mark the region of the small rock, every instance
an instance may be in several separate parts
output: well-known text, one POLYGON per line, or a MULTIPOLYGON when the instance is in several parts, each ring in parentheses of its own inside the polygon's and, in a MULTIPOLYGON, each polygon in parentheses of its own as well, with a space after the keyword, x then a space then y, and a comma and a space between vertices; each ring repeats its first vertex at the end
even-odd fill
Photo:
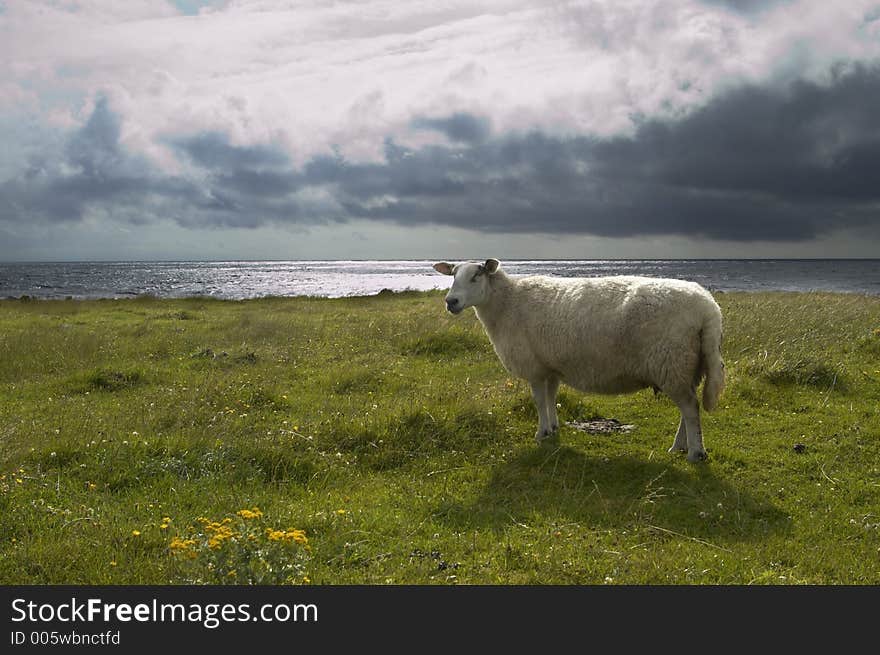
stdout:
POLYGON ((796 453, 800 454, 805 452, 806 450, 806 445, 802 443, 798 443, 794 444, 793 449, 796 453))

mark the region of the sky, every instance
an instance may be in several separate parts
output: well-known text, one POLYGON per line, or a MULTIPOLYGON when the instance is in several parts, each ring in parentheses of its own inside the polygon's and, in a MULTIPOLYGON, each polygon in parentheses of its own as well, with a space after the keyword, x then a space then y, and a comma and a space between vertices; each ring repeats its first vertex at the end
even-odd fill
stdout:
POLYGON ((603 0, 526 2, 521 0, 175 0, 0 0, 0 261, 239 259, 689 258, 880 257, 880 1, 855 0, 603 0))

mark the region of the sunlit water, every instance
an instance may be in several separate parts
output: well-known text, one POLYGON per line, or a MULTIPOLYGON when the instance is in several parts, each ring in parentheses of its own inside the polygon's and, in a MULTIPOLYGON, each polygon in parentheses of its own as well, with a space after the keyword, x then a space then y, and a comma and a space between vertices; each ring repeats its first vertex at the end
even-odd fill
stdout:
MULTIPOLYGON (((431 266, 433 261, 402 261, 127 262, 69 263, 26 263, 0 264, 0 297, 73 298, 114 298, 147 295, 162 297, 204 296, 231 299, 241 299, 271 296, 309 296, 332 297, 371 295, 386 289, 394 291, 441 289, 449 286, 451 278, 436 273, 431 266)), ((542 274, 562 276, 641 275, 694 280, 714 291, 762 290, 837 291, 880 295, 880 260, 555 260, 545 261, 504 261, 503 266, 510 274, 542 274)))

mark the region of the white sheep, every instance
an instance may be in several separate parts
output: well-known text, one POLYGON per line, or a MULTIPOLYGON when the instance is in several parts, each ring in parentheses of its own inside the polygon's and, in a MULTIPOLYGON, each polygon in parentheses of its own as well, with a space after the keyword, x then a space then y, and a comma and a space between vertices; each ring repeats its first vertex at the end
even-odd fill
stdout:
POLYGON ((705 376, 702 401, 705 410, 714 410, 724 385, 724 365, 721 357, 722 321, 721 310, 708 291, 698 284, 681 280, 628 276, 585 278, 566 278, 539 276, 511 277, 501 270, 499 260, 489 258, 485 263, 435 264, 434 269, 455 279, 445 299, 447 310, 455 315, 472 305, 502 363, 511 374, 529 381, 540 421, 535 438, 540 442, 557 432, 556 394, 561 381, 583 392, 611 394, 627 393, 651 387, 668 395, 681 411, 681 419, 670 452, 686 452, 689 462, 705 460, 696 388, 705 376))

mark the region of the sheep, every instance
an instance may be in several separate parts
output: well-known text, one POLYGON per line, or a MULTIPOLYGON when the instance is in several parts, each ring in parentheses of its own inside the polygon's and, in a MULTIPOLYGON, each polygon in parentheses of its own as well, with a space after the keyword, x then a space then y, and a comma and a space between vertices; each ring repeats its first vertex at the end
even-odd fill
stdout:
POLYGON ((557 390, 561 382, 581 391, 608 394, 628 393, 651 387, 668 395, 682 413, 670 452, 686 452, 689 462, 706 460, 696 388, 705 377, 701 403, 706 411, 714 410, 724 386, 724 366, 721 355, 722 312, 710 293, 699 284, 682 280, 627 276, 572 278, 539 276, 509 277, 501 268, 498 259, 489 259, 482 263, 437 263, 432 267, 441 274, 455 276, 451 287, 445 298, 446 310, 455 315, 472 306, 504 367, 513 375, 529 381, 540 422, 535 437, 538 443, 556 434, 559 426, 556 409, 557 390))

